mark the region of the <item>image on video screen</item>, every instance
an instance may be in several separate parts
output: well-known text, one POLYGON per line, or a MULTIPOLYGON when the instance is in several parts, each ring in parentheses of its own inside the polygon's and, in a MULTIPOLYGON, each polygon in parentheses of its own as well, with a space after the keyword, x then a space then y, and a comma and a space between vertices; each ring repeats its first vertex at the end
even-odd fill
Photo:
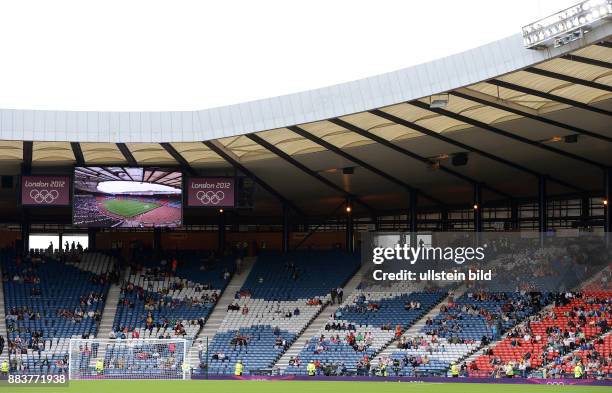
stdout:
POLYGON ((182 173, 173 169, 154 167, 75 167, 74 179, 73 224, 78 226, 93 227, 115 227, 134 228, 157 227, 179 227, 182 223, 182 173))

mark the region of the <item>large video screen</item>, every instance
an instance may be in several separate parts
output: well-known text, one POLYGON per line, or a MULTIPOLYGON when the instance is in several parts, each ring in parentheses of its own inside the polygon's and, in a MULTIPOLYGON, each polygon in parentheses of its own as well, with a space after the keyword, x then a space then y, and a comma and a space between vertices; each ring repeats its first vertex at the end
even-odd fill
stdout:
POLYGON ((114 227, 135 228, 158 227, 179 227, 182 223, 182 172, 172 169, 153 167, 76 167, 74 175, 73 224, 78 226, 91 227, 114 227))

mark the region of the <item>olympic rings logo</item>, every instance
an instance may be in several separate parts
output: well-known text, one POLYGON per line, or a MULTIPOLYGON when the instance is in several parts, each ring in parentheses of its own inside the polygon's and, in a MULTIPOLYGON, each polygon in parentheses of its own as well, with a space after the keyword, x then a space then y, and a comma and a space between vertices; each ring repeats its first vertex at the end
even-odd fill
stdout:
POLYGON ((220 203, 225 197, 225 193, 222 191, 199 191, 196 193, 196 197, 200 202, 201 204, 206 205, 216 205, 220 203))
POLYGON ((36 202, 40 204, 44 203, 48 204, 52 203, 59 198, 59 192, 56 190, 50 190, 44 189, 40 190, 36 189, 32 189, 29 194, 30 198, 36 202))

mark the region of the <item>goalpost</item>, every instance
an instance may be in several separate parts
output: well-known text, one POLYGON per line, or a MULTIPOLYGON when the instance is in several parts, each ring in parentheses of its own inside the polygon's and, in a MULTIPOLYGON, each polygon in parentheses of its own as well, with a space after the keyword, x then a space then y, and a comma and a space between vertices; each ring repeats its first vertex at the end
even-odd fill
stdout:
POLYGON ((188 379, 190 375, 187 358, 189 344, 186 339, 84 339, 72 338, 69 345, 69 380, 88 379, 188 379))

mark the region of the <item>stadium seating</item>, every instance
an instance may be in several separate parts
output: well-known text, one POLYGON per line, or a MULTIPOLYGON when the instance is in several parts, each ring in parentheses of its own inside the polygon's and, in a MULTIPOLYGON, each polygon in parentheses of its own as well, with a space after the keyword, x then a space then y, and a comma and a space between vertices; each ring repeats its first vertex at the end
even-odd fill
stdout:
POLYGON ((132 338, 134 330, 134 337, 143 338, 159 338, 180 336, 184 338, 193 339, 212 310, 219 296, 229 281, 229 273, 231 269, 230 258, 225 258, 218 260, 201 260, 198 254, 185 252, 163 257, 159 259, 150 255, 141 259, 145 261, 144 267, 133 270, 128 279, 128 283, 122 287, 122 292, 114 322, 114 333, 117 338, 132 338), (171 260, 177 259, 176 271, 172 272, 171 260), (150 314, 151 320, 147 329, 147 318, 150 314))
POLYGON ((251 298, 282 301, 301 299, 308 299, 329 293, 330 289, 347 281, 355 272, 358 266, 358 256, 350 255, 340 249, 330 251, 305 251, 293 252, 288 255, 276 252, 261 252, 258 260, 242 289, 243 294, 249 294, 251 298))
POLYGON ((524 296, 517 292, 506 292, 500 293, 492 292, 474 293, 468 292, 455 300, 453 305, 442 308, 440 313, 427 323, 424 329, 424 333, 445 338, 454 337, 465 340, 480 340, 484 337, 491 339, 497 339, 502 332, 513 326, 519 321, 536 311, 547 302, 547 297, 540 298, 532 302, 531 297, 524 296), (506 317, 501 318, 502 314, 506 317))
MULTIPOLYGON (((593 341, 593 343, 581 345, 576 351, 561 360, 560 364, 554 366, 559 372, 572 376, 575 365, 579 362, 585 367, 585 374, 590 377, 598 378, 609 377, 612 373, 612 365, 610 361, 612 354, 612 334, 608 333, 605 335, 593 341)), ((557 372, 552 373, 554 376, 557 372)), ((547 372, 551 373, 551 369, 547 372)))
MULTIPOLYGON (((325 328, 311 338, 285 370, 286 374, 305 375, 308 361, 316 361, 320 375, 374 374, 377 364, 386 363, 388 374, 402 376, 447 376, 451 362, 460 362, 481 347, 483 339, 492 343, 485 352, 467 364, 465 373, 471 377, 495 376, 502 372, 502 366, 512 362, 520 375, 537 375, 544 366, 548 375, 570 374, 578 360, 582 361, 589 376, 604 377, 610 374, 611 337, 607 334, 612 318, 612 292, 591 290, 583 293, 468 292, 442 306, 437 314, 431 313, 420 332, 396 339, 435 307, 447 294, 445 289, 432 290, 415 284, 411 286, 362 286, 330 317, 325 328), (526 371, 518 366, 526 361, 526 371), (544 308, 551 301, 555 307, 544 308)), ((200 353, 201 368, 194 372, 221 375, 232 374, 237 360, 243 361, 245 374, 270 373, 272 366, 330 300, 329 289, 343 285, 359 267, 358 259, 335 250, 298 252, 287 255, 264 251, 236 296, 215 336, 211 338, 206 353, 200 353)), ((0 255, 4 276, 4 292, 13 372, 24 373, 33 372, 66 373, 69 338, 96 337, 115 260, 103 254, 37 254, 19 261, 9 252, 0 255)), ((134 338, 187 338, 185 345, 190 346, 229 280, 233 258, 206 259, 199 253, 180 252, 156 258, 146 253, 140 255, 123 289, 114 322, 115 337, 134 338)), ((101 353, 107 364, 109 378, 149 375, 153 378, 181 378, 182 350, 174 356, 164 349, 125 345, 130 340, 116 340, 103 349, 83 348, 79 359, 93 376, 94 353, 101 353)))
POLYGON ((73 254, 34 255, 15 262, 15 256, 4 254, 2 258, 2 269, 5 276, 4 291, 6 319, 9 342, 8 347, 10 364, 12 371, 26 373, 30 370, 46 371, 53 373, 66 371, 68 346, 70 337, 92 337, 96 335, 107 292, 110 284, 112 263, 108 257, 98 254, 86 254, 82 256, 73 254))
MULTIPOLYGON (((323 305, 330 300, 329 289, 343 285, 355 272, 359 265, 358 257, 348 255, 342 251, 312 251, 294 252, 288 255, 275 252, 262 252, 239 293, 232 309, 228 310, 220 328, 211 341, 208 354, 209 374, 229 374, 233 372, 235 362, 240 359, 244 365, 245 374, 254 374, 270 368, 297 336, 320 311, 323 305)), ((206 363, 205 355, 202 355, 202 363, 206 363)))
POLYGON ((396 325, 402 332, 423 316, 447 294, 443 292, 416 292, 412 293, 376 292, 370 293, 361 291, 347 298, 347 305, 340 308, 330 319, 324 329, 320 331, 318 336, 313 337, 302 350, 298 356, 298 364, 293 360, 285 372, 289 374, 306 374, 306 365, 311 361, 315 362, 320 373, 345 374, 351 374, 362 373, 358 368, 358 363, 366 358, 370 360, 383 348, 396 338, 396 325), (406 309, 411 303, 417 307, 406 309))
POLYGON ((413 338, 406 344, 409 348, 399 350, 393 353, 391 357, 394 362, 392 368, 392 375, 409 376, 444 376, 451 363, 457 361, 476 349, 480 346, 480 341, 472 341, 456 342, 450 341, 445 338, 439 338, 425 335, 413 338))
MULTIPOLYGON (((538 303, 546 300, 537 299, 538 304, 533 306, 531 296, 521 296, 517 294, 493 293, 467 293, 455 300, 451 298, 448 305, 442 305, 438 314, 426 322, 420 333, 416 335, 404 336, 396 343, 397 349, 390 354, 389 358, 378 359, 376 366, 381 362, 387 364, 387 372, 392 375, 405 376, 420 376, 445 375, 451 363, 461 359, 481 346, 480 339, 484 337, 491 339, 496 328, 491 325, 494 319, 490 314, 494 312, 498 315, 506 315, 505 320, 501 321, 499 329, 504 329, 514 324, 516 320, 540 308, 538 303)), ((402 315, 403 310, 397 310, 398 315, 402 315)))
POLYGON ((611 292, 591 292, 593 293, 563 294, 557 294, 555 307, 511 332, 508 336, 492 347, 484 354, 475 359, 469 367, 471 376, 488 376, 500 371, 501 367, 511 362, 518 367, 523 361, 528 363, 526 372, 555 361, 581 345, 597 337, 608 329, 612 321, 612 313, 610 307, 611 292))

